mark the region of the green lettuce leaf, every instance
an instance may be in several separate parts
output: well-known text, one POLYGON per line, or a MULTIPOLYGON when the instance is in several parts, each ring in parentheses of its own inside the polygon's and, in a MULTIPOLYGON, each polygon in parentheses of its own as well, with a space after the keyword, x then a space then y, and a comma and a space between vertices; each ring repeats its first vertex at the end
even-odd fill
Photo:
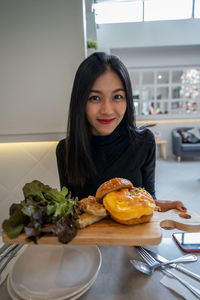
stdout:
POLYGON ((2 225, 3 230, 6 232, 9 238, 15 238, 23 231, 24 227, 24 225, 28 223, 29 219, 26 215, 25 216, 21 210, 21 206, 18 206, 13 212, 10 216, 10 218, 4 221, 2 225))
MULTIPOLYGON (((72 198, 66 187, 63 187, 61 191, 44 184, 37 180, 24 184, 23 191, 25 199, 18 204, 13 204, 10 210, 12 212, 9 219, 3 222, 3 229, 7 234, 9 238, 17 237, 24 230, 30 239, 36 242, 38 238, 42 235, 50 224, 56 225, 57 230, 54 231, 58 237, 59 228, 63 227, 62 233, 68 231, 70 227, 77 228, 77 220, 80 214, 78 203, 78 199, 72 198), (64 230, 64 225, 67 228, 64 230), (62 221, 58 221, 62 219, 62 221)), ((74 228, 73 233, 67 235, 70 240, 76 231, 74 228)), ((62 239, 65 240, 64 236, 62 239)))

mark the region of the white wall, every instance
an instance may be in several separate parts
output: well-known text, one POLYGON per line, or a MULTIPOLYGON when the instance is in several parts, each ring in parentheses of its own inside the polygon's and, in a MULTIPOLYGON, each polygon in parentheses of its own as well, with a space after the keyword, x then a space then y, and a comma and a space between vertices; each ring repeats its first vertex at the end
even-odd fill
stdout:
POLYGON ((86 21, 87 27, 86 25, 87 31, 87 40, 90 40, 97 41, 96 27, 95 18, 94 12, 87 12, 86 17, 86 21))
POLYGON ((0 3, 0 135, 40 133, 64 132, 66 128, 67 114, 72 85, 76 69, 84 58, 86 53, 85 28, 84 28, 83 5, 82 0, 69 1, 65 0, 1 0, 0 3))
MULTIPOLYGON (((30 142, 26 143, 0 143, 0 213, 0 224, 2 224, 3 220, 9 218, 9 208, 12 203, 18 203, 24 199, 22 189, 25 184, 32 181, 36 179, 39 180, 45 184, 49 185, 53 188, 57 188, 60 190, 55 151, 56 151, 57 142, 30 142)), ((2 229, 0 225, 0 234, 2 229)))
POLYGON ((200 45, 200 19, 189 19, 187 20, 165 21, 160 21, 132 23, 106 24, 102 24, 98 26, 97 33, 97 37, 99 45, 99 50, 108 52, 114 48, 125 48, 148 47, 173 46, 192 45, 200 45))
POLYGON ((160 67, 167 66, 165 67, 175 66, 200 65, 200 45, 189 45, 185 46, 176 46, 154 47, 149 47, 125 49, 126 48, 111 49, 112 53, 119 56, 124 63, 128 68, 156 67, 160 67))

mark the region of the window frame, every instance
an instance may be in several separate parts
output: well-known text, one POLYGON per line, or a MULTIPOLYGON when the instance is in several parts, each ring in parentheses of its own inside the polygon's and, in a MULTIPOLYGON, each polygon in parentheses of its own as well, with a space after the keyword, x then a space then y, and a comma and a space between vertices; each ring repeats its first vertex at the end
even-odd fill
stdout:
MULTIPOLYGON (((172 92, 173 88, 181 87, 181 83, 176 82, 172 82, 172 73, 175 71, 179 71, 184 72, 189 69, 196 69, 200 70, 200 65, 192 65, 188 66, 183 66, 146 68, 137 68, 129 67, 128 69, 131 80, 133 92, 133 97, 136 115, 136 120, 145 120, 173 119, 183 119, 200 118, 200 81, 197 85, 199 94, 197 98, 178 97, 180 98, 173 97, 172 92), (176 112, 172 107, 174 102, 174 106, 182 104, 183 108, 185 108, 188 101, 196 102, 198 106, 198 110, 194 112, 187 112, 180 109, 176 112), (149 114, 149 102, 154 103, 154 107, 160 107, 162 112, 163 107, 165 110, 165 104, 168 111, 168 113, 156 114, 149 114), (143 84, 142 80, 144 72, 152 72, 154 75, 154 84, 143 84), (146 100, 140 98, 145 87, 154 91, 154 98, 146 100), (159 84, 157 78, 160 72, 169 72, 169 78, 168 83, 163 83, 159 84), (168 97, 160 99, 157 99, 156 94, 157 88, 168 88, 168 97), (138 85, 135 86, 133 74, 139 74, 139 80, 138 85), (144 114, 143 108, 145 105, 148 110, 148 114, 144 114), (136 99, 138 95, 134 92, 139 91, 139 98, 140 99, 136 99)), ((192 86, 191 85, 184 85, 186 86, 192 86)))
MULTIPOLYGON (((172 21, 179 20, 196 19, 200 18, 200 10, 198 6, 200 4, 200 0, 191 0, 191 12, 190 17, 178 17, 176 18, 152 19, 145 20, 145 3, 147 3, 146 0, 141 0, 140 3, 142 2, 141 13, 142 17, 141 20, 138 20, 137 18, 134 20, 114 21, 103 22, 99 22, 99 23, 96 21, 98 17, 97 18, 98 13, 95 12, 95 7, 99 7, 96 5, 107 5, 110 3, 112 3, 112 1, 104 1, 92 4, 92 11, 94 12, 95 16, 95 20, 96 24, 100 25, 103 24, 112 24, 123 23, 138 22, 138 23, 142 22, 146 22, 165 21, 172 21)), ((119 2, 120 4, 124 2, 119 2)), ((138 2, 134 3, 137 4, 137 3, 138 2)))

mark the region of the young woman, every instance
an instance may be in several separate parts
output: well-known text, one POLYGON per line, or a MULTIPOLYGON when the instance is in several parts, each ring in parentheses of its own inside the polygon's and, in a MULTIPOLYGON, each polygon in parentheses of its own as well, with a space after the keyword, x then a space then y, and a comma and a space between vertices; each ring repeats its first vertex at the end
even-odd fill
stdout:
MULTIPOLYGON (((95 195, 97 188, 104 182, 115 177, 120 177, 129 179, 135 187, 143 187, 156 199, 155 192, 155 140, 151 131, 145 128, 137 128, 135 124, 131 83, 127 69, 118 57, 100 52, 96 52, 82 62, 77 71, 74 82, 71 97, 68 120, 67 137, 59 142, 56 150, 58 169, 61 187, 66 186, 71 192, 73 196, 77 196, 81 199, 90 195, 95 195)), ((185 210, 182 203, 178 201, 160 201, 156 200, 157 204, 163 210, 174 208, 185 210)))

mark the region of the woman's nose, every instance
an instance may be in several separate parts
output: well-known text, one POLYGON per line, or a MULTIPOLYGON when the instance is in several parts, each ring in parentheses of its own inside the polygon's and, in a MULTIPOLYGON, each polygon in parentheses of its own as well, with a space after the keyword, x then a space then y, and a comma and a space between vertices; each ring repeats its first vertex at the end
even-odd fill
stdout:
POLYGON ((113 112, 113 108, 112 103, 109 99, 107 99, 103 101, 101 107, 101 113, 106 114, 111 114, 113 112))

